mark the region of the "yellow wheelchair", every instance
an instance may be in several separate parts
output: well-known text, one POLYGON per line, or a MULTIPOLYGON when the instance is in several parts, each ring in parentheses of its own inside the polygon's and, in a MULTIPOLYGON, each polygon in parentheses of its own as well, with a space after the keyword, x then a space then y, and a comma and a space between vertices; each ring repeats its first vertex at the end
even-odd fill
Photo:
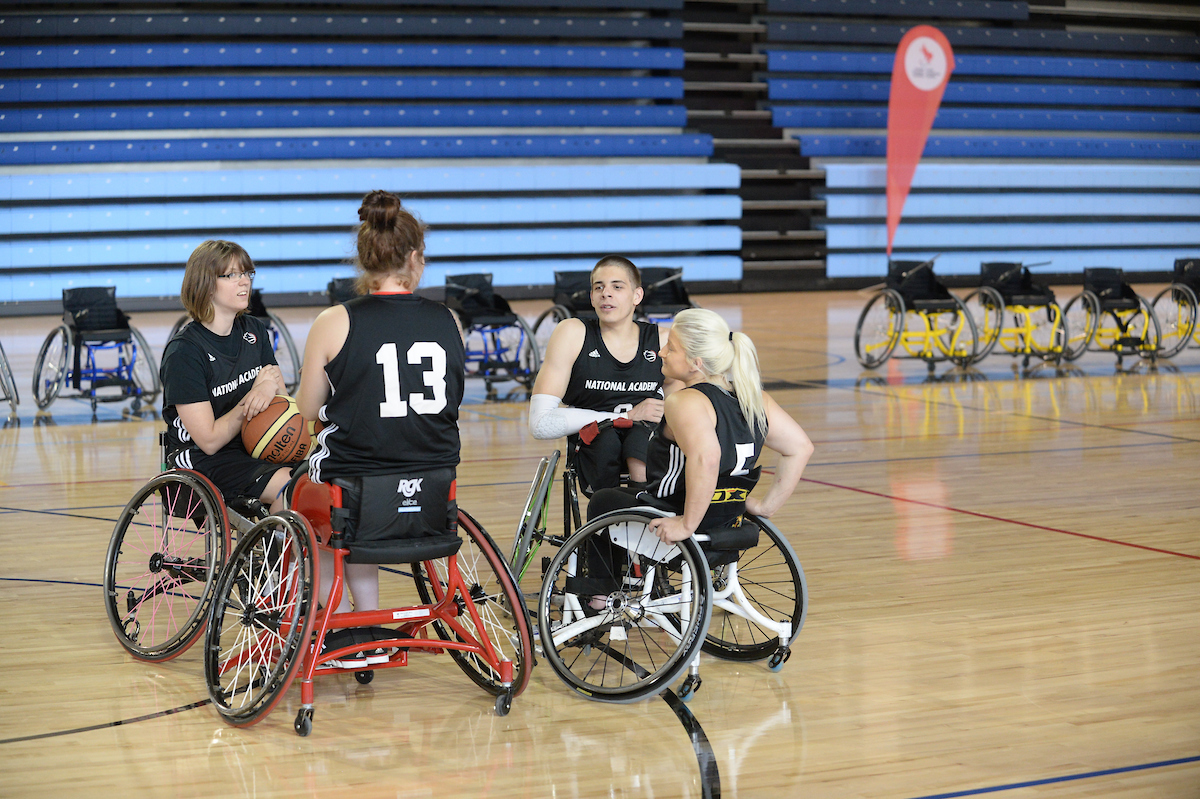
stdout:
POLYGON ((976 324, 980 342, 975 361, 980 361, 998 347, 1014 357, 1023 357, 1023 366, 1028 367, 1032 356, 1050 362, 1057 362, 1062 358, 1067 336, 1063 315, 1052 290, 1034 283, 1030 271, 1031 267, 1043 265, 1002 262, 983 262, 981 266, 981 288, 967 295, 964 301, 976 324))
POLYGON ((1200 292, 1200 258, 1184 258, 1175 260, 1173 282, 1156 296, 1152 303, 1152 310, 1159 323, 1162 340, 1158 355, 1163 358, 1171 358, 1193 342, 1200 347, 1200 336, 1196 326, 1197 314, 1197 296, 1200 292))
POLYGON ((1152 360, 1157 359, 1162 339, 1159 323, 1149 301, 1139 296, 1124 278, 1122 268, 1092 267, 1084 270, 1083 291, 1071 299, 1064 308, 1067 335, 1063 358, 1073 362, 1086 351, 1115 353, 1119 367, 1127 355, 1152 360))
POLYGON ((931 372, 938 362, 949 360, 960 366, 967 366, 976 360, 978 351, 978 335, 975 323, 962 300, 953 295, 935 276, 932 267, 934 258, 924 262, 910 261, 890 261, 886 281, 864 307, 856 326, 854 342, 857 359, 865 368, 876 368, 893 355, 898 346, 904 354, 895 356, 925 360, 931 372))

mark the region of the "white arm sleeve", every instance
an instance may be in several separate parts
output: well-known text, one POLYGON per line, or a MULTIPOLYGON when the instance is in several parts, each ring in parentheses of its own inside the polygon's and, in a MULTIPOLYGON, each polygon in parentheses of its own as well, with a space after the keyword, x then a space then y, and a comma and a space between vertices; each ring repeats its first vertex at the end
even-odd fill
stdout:
POLYGON ((540 440, 560 438, 577 432, 583 427, 592 422, 620 418, 622 414, 602 412, 561 406, 561 399, 548 394, 533 394, 530 400, 529 429, 534 438, 540 440))

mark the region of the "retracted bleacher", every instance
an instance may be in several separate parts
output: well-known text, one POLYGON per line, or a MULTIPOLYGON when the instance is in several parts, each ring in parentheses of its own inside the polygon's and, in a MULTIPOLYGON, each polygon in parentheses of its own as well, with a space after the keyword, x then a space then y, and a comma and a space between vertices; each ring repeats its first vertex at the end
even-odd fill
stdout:
POLYGON ((976 274, 982 260, 1052 261, 1052 273, 1078 275, 1086 264, 1117 262, 1127 271, 1165 272, 1175 259, 1200 243, 1200 40, 1193 35, 1120 30, 1118 22, 1086 31, 1049 27, 1054 9, 1010 3, 975 0, 911 0, 883 5, 866 0, 769 0, 765 26, 768 96, 774 124, 799 141, 801 153, 825 171, 827 276, 863 277, 881 275, 885 261, 887 106, 896 45, 911 25, 889 20, 892 15, 937 25, 955 50, 955 67, 929 137, 894 243, 894 257, 922 259, 939 254, 939 275, 976 274))
POLYGON ((487 271, 499 286, 551 285, 555 270, 587 268, 600 256, 617 250, 643 264, 684 265, 690 281, 728 281, 741 276, 737 167, 711 163, 712 137, 687 131, 683 98, 680 0, 557 2, 530 0, 442 4, 418 2, 348 13, 266 0, 217 13, 190 7, 110 12, 91 0, 71 5, 49 2, 0 17, 0 303, 55 299, 65 284, 115 284, 123 297, 174 297, 187 255, 204 238, 229 238, 242 243, 256 260, 262 290, 321 301, 330 277, 348 274, 358 199, 372 188, 396 190, 430 226, 425 284, 439 285, 445 272, 487 271))

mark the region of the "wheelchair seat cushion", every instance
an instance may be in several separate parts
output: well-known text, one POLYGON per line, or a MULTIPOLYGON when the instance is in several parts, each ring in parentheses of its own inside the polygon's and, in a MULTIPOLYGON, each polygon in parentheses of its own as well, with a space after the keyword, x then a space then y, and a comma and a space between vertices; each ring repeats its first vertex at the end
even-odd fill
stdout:
POLYGON ((454 468, 444 468, 404 474, 375 475, 333 480, 342 490, 342 508, 331 509, 332 529, 344 532, 349 563, 410 563, 446 557, 457 552, 462 543, 457 532, 457 507, 454 498, 454 468))
POLYGON ((735 526, 726 526, 700 532, 709 537, 708 541, 700 543, 710 567, 715 567, 735 562, 741 553, 758 545, 761 529, 752 522, 743 518, 740 524, 735 526))

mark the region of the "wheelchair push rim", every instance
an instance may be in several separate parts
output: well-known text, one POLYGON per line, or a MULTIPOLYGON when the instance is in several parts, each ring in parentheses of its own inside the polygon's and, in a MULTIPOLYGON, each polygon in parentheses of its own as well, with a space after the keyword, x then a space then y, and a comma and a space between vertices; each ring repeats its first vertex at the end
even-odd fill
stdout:
POLYGON ((145 661, 158 662, 170 660, 188 649, 201 635, 228 544, 228 524, 225 509, 211 483, 198 474, 185 471, 170 471, 154 477, 129 500, 115 526, 106 557, 104 588, 106 612, 117 640, 133 657, 145 661))
POLYGON ((648 511, 610 513, 585 525, 565 542, 551 561, 539 595, 539 633, 543 656, 566 686, 590 700, 620 703, 636 702, 664 692, 691 665, 704 641, 712 610, 712 589, 708 566, 698 544, 691 537, 674 545, 663 544, 646 527, 647 522, 661 513, 648 511), (592 607, 599 599, 604 602, 603 610, 592 607), (620 546, 611 544, 613 537, 622 542, 620 546))

